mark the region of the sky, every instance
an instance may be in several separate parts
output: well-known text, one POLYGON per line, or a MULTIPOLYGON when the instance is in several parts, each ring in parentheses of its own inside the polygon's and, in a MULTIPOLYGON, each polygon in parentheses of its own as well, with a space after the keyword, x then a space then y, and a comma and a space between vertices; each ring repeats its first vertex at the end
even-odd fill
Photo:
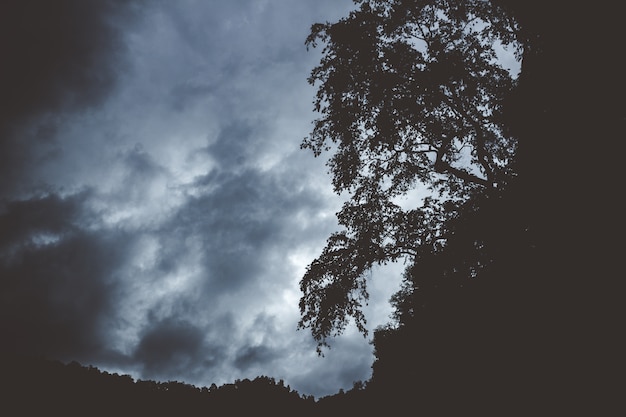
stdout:
MULTIPOLYGON (((0 213, 0 335, 4 350, 35 354, 129 375, 137 379, 175 380, 203 387, 263 375, 280 379, 303 395, 326 396, 370 378, 374 358, 370 341, 351 327, 320 357, 309 331, 297 330, 299 283, 307 265, 321 252, 328 236, 339 229, 335 215, 344 200, 333 193, 325 159, 299 147, 312 128, 314 88, 305 81, 322 53, 303 44, 312 23, 337 20, 354 7, 350 0, 233 0, 59 1, 7 0, 0 5, 0 213)), ((371 298, 365 312, 370 331, 390 320, 389 298, 399 287, 402 264, 374 270, 369 279, 371 298)))

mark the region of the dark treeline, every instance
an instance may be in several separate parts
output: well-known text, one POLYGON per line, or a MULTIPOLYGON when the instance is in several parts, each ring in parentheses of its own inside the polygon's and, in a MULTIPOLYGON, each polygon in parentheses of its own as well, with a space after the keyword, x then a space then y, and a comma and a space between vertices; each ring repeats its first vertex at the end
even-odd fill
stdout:
POLYGON ((40 358, 15 356, 5 356, 0 361, 0 396, 3 411, 8 415, 25 416, 48 415, 83 416, 163 416, 224 415, 234 416, 271 414, 280 416, 313 415, 315 404, 314 397, 302 396, 279 380, 270 377, 260 376, 252 380, 247 379, 239 380, 218 387, 214 384, 210 387, 198 387, 177 381, 159 382, 148 380, 135 380, 128 375, 111 374, 92 366, 83 366, 75 361, 67 364, 57 361, 40 358))

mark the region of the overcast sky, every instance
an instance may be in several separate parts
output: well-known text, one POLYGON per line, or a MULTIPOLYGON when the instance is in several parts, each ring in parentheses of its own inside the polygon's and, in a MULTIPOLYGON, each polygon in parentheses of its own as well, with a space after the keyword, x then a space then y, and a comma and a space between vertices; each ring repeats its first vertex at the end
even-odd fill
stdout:
MULTIPOLYGON (((3 53, 0 69, 0 331, 4 348, 93 365, 142 379, 176 380, 200 386, 265 375, 281 379, 301 393, 321 397, 371 377, 372 345, 352 328, 331 343, 325 357, 318 357, 309 331, 297 331, 299 283, 307 264, 319 254, 329 234, 338 229, 334 215, 343 200, 332 193, 324 156, 317 159, 298 147, 312 127, 314 90, 305 80, 320 57, 320 50, 306 50, 304 41, 312 23, 340 18, 353 7, 351 0, 158 0, 141 2, 4 0, 0 8, 0 43, 3 53)), ((366 311, 370 329, 389 321, 389 297, 398 287, 401 265, 372 272, 370 305, 366 311)))

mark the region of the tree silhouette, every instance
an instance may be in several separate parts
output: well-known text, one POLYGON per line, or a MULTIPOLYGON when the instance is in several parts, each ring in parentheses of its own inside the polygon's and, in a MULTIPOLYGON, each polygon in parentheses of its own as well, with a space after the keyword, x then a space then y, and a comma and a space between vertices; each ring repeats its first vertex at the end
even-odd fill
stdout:
MULTIPOLYGON (((340 333, 352 315, 363 330, 364 319, 358 310, 367 298, 363 274, 371 265, 395 259, 405 253, 410 259, 401 290, 393 297, 395 324, 376 329, 374 337, 376 360, 365 398, 366 408, 377 403, 413 405, 430 415, 542 415, 615 413, 617 394, 610 375, 620 354, 613 351, 618 317, 615 284, 615 248, 608 238, 618 221, 613 210, 619 153, 608 152, 626 132, 626 63, 613 52, 619 49, 621 19, 614 6, 550 5, 540 1, 494 0, 490 2, 400 1, 358 2, 361 8, 335 24, 315 25, 308 42, 325 41, 323 63, 313 71, 311 82, 321 82, 316 106, 322 115, 304 146, 316 151, 336 150, 329 163, 337 191, 348 191, 352 197, 338 216, 346 231, 332 236, 321 256, 312 263, 302 281, 301 327, 309 327, 322 348, 328 337, 340 333), (487 55, 471 54, 471 48, 441 43, 463 39, 472 16, 478 16, 478 39, 520 42, 523 57, 521 75, 516 81, 492 81, 493 90, 473 89, 479 100, 470 101, 472 88, 459 89, 471 75, 487 55), (393 199, 420 182, 435 193, 417 209, 401 210, 393 199), (423 61, 431 47, 417 31, 435 20, 429 32, 442 41, 431 43, 444 53, 423 61), (495 146, 485 146, 476 126, 486 126, 496 134, 495 146), (467 106, 467 114, 446 107, 447 100, 467 106), (427 158, 410 160, 425 148, 430 151, 427 158), (447 139, 457 131, 462 135, 448 144, 447 139), (468 93, 451 99, 442 93, 468 93), (461 147, 445 148, 459 140, 461 147), (402 46, 406 52, 393 56, 402 46)), ((493 75, 486 68, 483 81, 493 75)))
POLYGON ((165 416, 218 415, 245 416, 270 413, 275 416, 316 415, 316 404, 312 397, 303 397, 285 385, 282 380, 277 383, 273 378, 262 376, 253 379, 237 380, 233 383, 202 388, 175 381, 162 382, 134 380, 128 375, 109 374, 92 366, 86 367, 74 362, 65 365, 61 362, 32 357, 14 356, 0 356, 0 397, 4 408, 16 415, 26 415, 61 414, 69 416, 108 416, 112 415, 127 416, 145 415, 150 416, 165 416))
MULTIPOLYGON (((474 210, 477 199, 490 196, 495 199, 515 176, 513 160, 517 141, 505 131, 502 107, 515 82, 497 59, 496 45, 510 45, 519 56, 521 49, 516 40, 517 24, 505 10, 485 1, 391 1, 358 1, 359 8, 337 22, 313 25, 306 44, 315 47, 320 40, 325 44, 320 65, 313 69, 309 82, 319 85, 314 107, 322 116, 315 121, 313 132, 301 144, 318 156, 324 151, 335 150, 328 163, 335 192, 347 192, 350 197, 338 214, 338 221, 346 230, 331 235, 321 255, 310 264, 300 284, 302 292, 300 328, 309 328, 318 344, 318 353, 327 343, 327 338, 341 333, 352 317, 361 333, 367 333, 361 307, 368 298, 365 274, 374 264, 382 264, 405 257, 414 262, 422 252, 441 251, 448 243, 452 232, 447 225, 464 212, 474 210), (419 207, 403 208, 397 199, 421 187, 430 194, 419 207)), ((474 262, 463 267, 474 277, 488 260, 474 262)))

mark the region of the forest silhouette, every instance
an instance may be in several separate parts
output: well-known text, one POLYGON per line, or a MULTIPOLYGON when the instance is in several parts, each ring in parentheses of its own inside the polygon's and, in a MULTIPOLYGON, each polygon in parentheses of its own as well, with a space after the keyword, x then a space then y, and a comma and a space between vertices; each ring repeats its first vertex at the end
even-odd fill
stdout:
MULTIPOLYGON (((515 173, 496 193, 478 193, 457 209, 457 215, 445 220, 445 229, 451 233, 445 248, 437 251, 420 250, 406 271, 402 289, 392 298, 397 323, 377 329, 372 342, 376 358, 370 381, 356 382, 352 389, 319 399, 299 394, 267 375, 203 389, 178 382, 133 381, 129 376, 110 374, 91 367, 9 355, 2 358, 2 397, 4 406, 17 411, 15 415, 39 415, 44 412, 71 415, 243 415, 269 413, 276 415, 394 415, 407 410, 411 415, 606 415, 599 411, 602 406, 613 412, 610 398, 618 392, 607 375, 616 367, 610 350, 615 332, 613 320, 620 320, 615 301, 603 301, 611 287, 603 284, 609 265, 597 260, 603 254, 601 230, 611 226, 611 213, 594 199, 584 195, 607 179, 618 177, 609 151, 616 140, 625 138, 624 69, 614 44, 621 38, 615 10, 598 7, 593 10, 577 3, 559 7, 536 1, 491 0, 520 24, 516 35, 523 48, 520 77, 502 101, 502 121, 505 133, 517 139, 513 165, 515 173), (486 265, 475 280, 472 265, 486 265), (590 148, 601 155, 588 155, 590 148)), ((318 343, 334 334, 331 329, 318 332, 318 343)), ((395 2, 408 7, 413 2, 395 2)), ((328 311, 335 307, 330 297, 328 311)))

